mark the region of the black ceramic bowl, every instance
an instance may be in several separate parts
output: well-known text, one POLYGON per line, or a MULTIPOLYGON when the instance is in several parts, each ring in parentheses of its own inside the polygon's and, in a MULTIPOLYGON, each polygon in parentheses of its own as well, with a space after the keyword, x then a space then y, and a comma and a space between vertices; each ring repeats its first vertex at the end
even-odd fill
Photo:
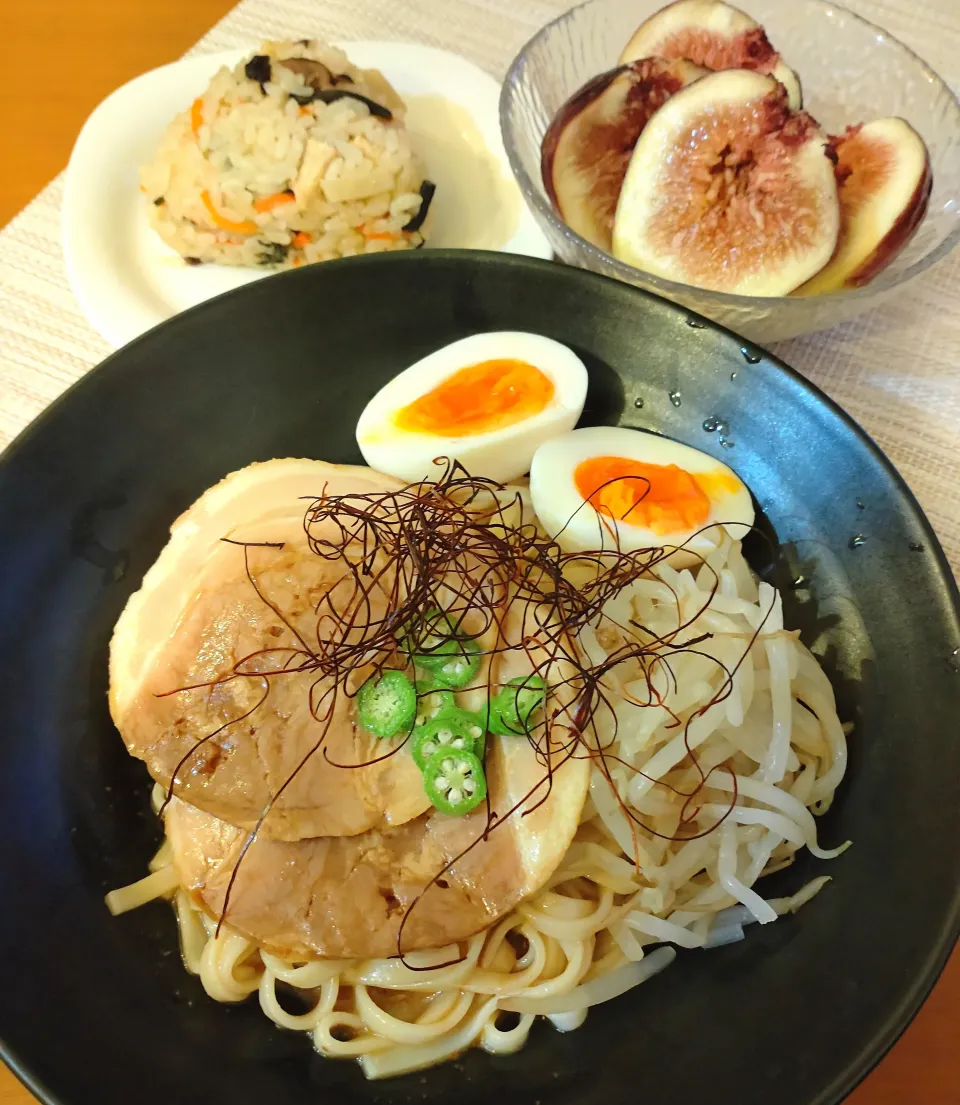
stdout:
POLYGON ((490 254, 428 253, 341 261, 267 279, 185 313, 118 352, 53 406, 0 458, 0 880, 4 1055, 40 1098, 65 1105, 307 1105, 312 1102, 617 1103, 652 1095, 660 1105, 831 1105, 841 1099, 895 1040, 926 995, 956 938, 960 913, 960 743, 954 739, 960 688, 952 654, 960 643, 956 588, 931 530, 896 472, 856 425, 805 380, 711 324, 624 285, 558 265, 490 254), (541 332, 575 348, 592 372, 585 421, 619 423, 659 431, 730 461, 752 488, 776 552, 754 539, 753 566, 786 589, 785 617, 816 644, 836 688, 842 718, 855 721, 849 776, 820 832, 829 845, 851 837, 855 847, 827 866, 807 857, 766 887, 769 896, 826 870, 834 881, 799 915, 749 932, 744 943, 709 952, 682 952, 670 970, 627 996, 592 1011, 583 1029, 565 1036, 539 1024, 521 1054, 499 1058, 472 1051, 454 1064, 386 1083, 365 1084, 358 1067, 314 1056, 306 1038, 274 1029, 253 1004, 231 1009, 208 1000, 179 964, 173 918, 162 903, 113 920, 102 903, 104 890, 139 878, 158 837, 143 766, 127 756, 106 709, 107 639, 125 601, 162 546, 173 517, 225 473, 256 460, 289 455, 357 462, 353 425, 368 397, 398 370, 444 343, 476 331, 515 328, 541 332), (734 448, 725 450, 702 423, 713 416, 727 419, 734 448))

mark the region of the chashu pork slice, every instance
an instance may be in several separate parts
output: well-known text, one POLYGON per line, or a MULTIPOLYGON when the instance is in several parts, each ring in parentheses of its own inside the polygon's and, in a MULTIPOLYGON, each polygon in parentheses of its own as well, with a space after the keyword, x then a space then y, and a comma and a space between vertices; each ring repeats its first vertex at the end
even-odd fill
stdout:
MULTIPOLYGON (((296 960, 318 957, 387 957, 403 951, 440 947, 462 940, 494 923, 547 882, 562 860, 579 825, 587 790, 590 765, 574 732, 577 693, 570 666, 538 642, 538 609, 515 602, 505 603, 494 668, 496 683, 538 670, 551 688, 546 708, 550 726, 540 726, 532 742, 521 736, 488 736, 484 763, 489 799, 462 818, 432 812, 396 828, 372 830, 361 835, 287 843, 258 837, 245 854, 228 902, 226 922, 277 955, 296 960)), ((248 834, 180 801, 167 809, 165 826, 181 881, 201 908, 220 919, 227 889, 248 834)))
MULTIPOLYGON (((285 842, 258 837, 245 854, 229 899, 226 923, 273 953, 296 962, 318 957, 375 958, 397 955, 401 923, 406 915, 400 948, 404 952, 447 945, 465 939, 497 921, 546 882, 562 860, 576 830, 586 794, 589 761, 558 756, 549 793, 545 766, 524 739, 489 737, 486 770, 492 810, 500 815, 484 840, 488 814, 484 803, 462 818, 435 812, 393 829, 378 829, 354 836, 285 842), (511 808, 533 790, 531 797, 511 814, 511 808), (463 855, 444 873, 447 863, 463 855), (543 802, 525 817, 521 813, 543 802)), ((248 833, 176 800, 166 809, 165 825, 180 880, 197 903, 214 918, 221 917, 227 888, 248 833)))
MULTIPOLYGON (((181 761, 174 793, 210 815, 244 829, 251 828, 305 758, 306 762, 275 802, 260 835, 284 840, 357 834, 406 823, 428 808, 418 769, 405 751, 368 767, 350 768, 383 755, 391 745, 369 735, 357 723, 353 698, 339 692, 322 747, 313 752, 325 727, 310 710, 335 681, 312 670, 263 676, 257 673, 296 664, 304 642, 316 650, 318 630, 317 604, 328 594, 345 603, 352 584, 341 564, 318 557, 307 544, 302 522, 310 499, 321 495, 368 494, 396 490, 401 484, 370 469, 287 458, 256 464, 231 475, 207 492, 173 524, 169 541, 120 616, 111 642, 109 699, 112 716, 131 754, 144 760, 151 775, 166 787, 181 761), (282 547, 241 547, 223 540, 279 543, 282 547), (243 677, 228 678, 243 659, 243 677)), ((352 693, 371 672, 362 666, 350 672, 348 688, 352 693)), ((384 601, 374 593, 366 617, 383 616, 384 601)))

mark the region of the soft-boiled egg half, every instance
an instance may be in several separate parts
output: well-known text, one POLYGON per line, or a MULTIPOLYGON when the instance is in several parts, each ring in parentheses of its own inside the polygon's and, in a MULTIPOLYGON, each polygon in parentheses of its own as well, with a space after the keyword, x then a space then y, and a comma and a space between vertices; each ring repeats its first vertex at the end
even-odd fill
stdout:
POLYGON ((573 429, 584 407, 588 376, 583 362, 567 347, 543 336, 522 332, 492 332, 470 336, 439 349, 401 372, 372 398, 359 418, 356 436, 362 455, 372 468, 407 481, 438 477, 443 472, 434 459, 444 457, 455 459, 472 475, 507 482, 528 473, 533 454, 545 441, 573 429))
POLYGON ((623 551, 651 548, 682 548, 691 561, 708 554, 721 542, 723 528, 736 540, 744 538, 755 520, 750 492, 734 471, 721 462, 698 450, 648 432, 619 427, 592 427, 573 431, 544 443, 534 455, 530 475, 532 504, 543 527, 568 552, 618 548, 623 551))

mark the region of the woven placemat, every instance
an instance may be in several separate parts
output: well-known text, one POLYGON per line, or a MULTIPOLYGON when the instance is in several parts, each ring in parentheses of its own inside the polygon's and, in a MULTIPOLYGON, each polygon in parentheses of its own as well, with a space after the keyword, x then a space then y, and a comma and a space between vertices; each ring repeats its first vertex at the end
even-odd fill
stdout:
MULTIPOLYGON (((960 254, 959 250, 882 307, 831 331, 779 344, 774 351, 812 379, 860 422, 899 468, 933 523, 955 572, 960 571, 960 481, 956 478, 960 447, 960 254)), ((57 396, 111 351, 81 315, 67 281, 60 242, 61 175, 0 233, 0 449, 57 396)), ((316 36, 334 39, 367 38, 418 41, 457 51, 501 78, 514 55, 535 30, 570 5, 564 0, 366 0, 243 0, 190 53, 202 53, 246 45, 264 38, 316 36)), ((960 5, 954 0, 846 0, 847 6, 884 27, 918 52, 956 89, 960 86, 960 5)))

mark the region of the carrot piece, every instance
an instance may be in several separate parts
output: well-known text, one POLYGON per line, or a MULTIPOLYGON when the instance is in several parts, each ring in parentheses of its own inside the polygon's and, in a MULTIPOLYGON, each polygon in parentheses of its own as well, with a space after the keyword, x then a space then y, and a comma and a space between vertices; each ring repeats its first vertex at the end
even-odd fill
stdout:
POLYGON ((254 200, 254 206, 257 211, 261 213, 269 212, 275 208, 295 200, 294 192, 287 190, 282 192, 266 196, 259 197, 254 200))
POLYGON ((294 256, 292 263, 293 267, 300 267, 304 262, 302 256, 294 256))
POLYGON ((195 138, 198 138, 200 129, 203 123, 203 102, 202 98, 198 98, 193 101, 190 111, 191 128, 195 138))
POLYGON ((201 193, 201 199, 215 225, 221 229, 242 234, 253 234, 257 232, 258 228, 255 222, 249 220, 239 221, 227 219, 218 212, 214 206, 208 191, 204 189, 201 193))
POLYGON ((370 240, 392 240, 397 238, 397 234, 392 232, 378 231, 368 228, 365 224, 359 229, 364 237, 370 240))
POLYGON ((294 234, 292 241, 293 246, 300 249, 304 248, 313 241, 312 236, 308 232, 299 231, 294 234))

